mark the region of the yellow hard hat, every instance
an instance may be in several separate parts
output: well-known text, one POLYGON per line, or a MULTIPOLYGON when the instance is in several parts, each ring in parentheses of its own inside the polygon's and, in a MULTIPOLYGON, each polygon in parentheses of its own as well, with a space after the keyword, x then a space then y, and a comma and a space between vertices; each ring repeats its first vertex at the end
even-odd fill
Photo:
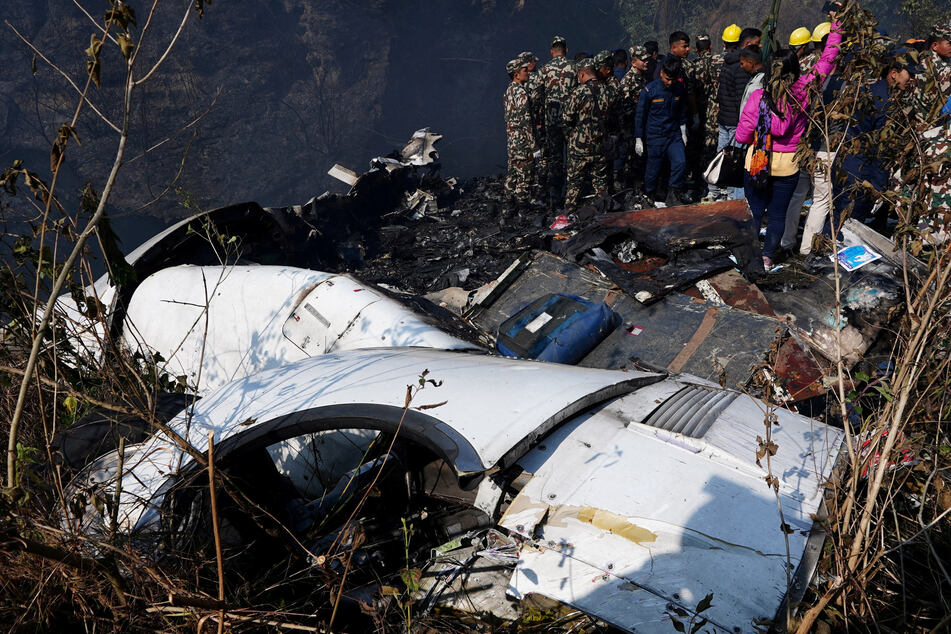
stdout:
POLYGON ((812 33, 805 27, 799 27, 792 32, 789 37, 789 46, 801 46, 809 43, 812 39, 812 33))
POLYGON ((741 33, 741 29, 737 24, 732 24, 725 28, 722 35, 722 41, 730 43, 734 43, 738 42, 741 33))
POLYGON ((829 34, 831 27, 831 22, 825 22, 816 26, 812 33, 812 37, 811 38, 813 42, 821 42, 822 38, 829 34))

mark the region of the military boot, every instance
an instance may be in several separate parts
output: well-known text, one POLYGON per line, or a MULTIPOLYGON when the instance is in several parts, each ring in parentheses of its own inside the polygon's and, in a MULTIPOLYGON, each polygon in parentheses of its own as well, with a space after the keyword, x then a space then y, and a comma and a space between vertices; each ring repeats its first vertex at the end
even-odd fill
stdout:
POLYGON ((535 209, 538 209, 530 202, 521 202, 516 204, 514 212, 514 223, 519 225, 523 223, 525 219, 530 217, 535 209))
POLYGON ((516 204, 514 200, 506 198, 499 207, 499 224, 500 228, 504 229, 512 225, 512 220, 515 215, 516 204))
POLYGON ((551 211, 564 208, 564 200, 562 194, 561 187, 550 186, 548 190, 548 210, 551 211))
POLYGON ((682 191, 674 188, 670 188, 665 202, 667 207, 681 206, 687 204, 682 191))

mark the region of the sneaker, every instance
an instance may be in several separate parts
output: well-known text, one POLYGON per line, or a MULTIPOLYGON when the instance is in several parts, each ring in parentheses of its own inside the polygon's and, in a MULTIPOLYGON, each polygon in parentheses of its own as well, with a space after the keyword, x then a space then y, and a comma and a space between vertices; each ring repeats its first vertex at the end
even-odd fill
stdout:
POLYGON ((666 208, 667 204, 665 202, 661 201, 654 201, 654 207, 657 208, 666 208))

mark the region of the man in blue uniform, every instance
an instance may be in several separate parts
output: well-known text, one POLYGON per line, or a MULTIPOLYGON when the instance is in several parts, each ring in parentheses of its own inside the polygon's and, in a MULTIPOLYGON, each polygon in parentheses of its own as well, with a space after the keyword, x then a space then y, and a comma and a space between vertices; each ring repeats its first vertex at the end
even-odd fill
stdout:
POLYGON ((659 175, 665 159, 670 160, 670 178, 666 203, 657 201, 657 207, 684 205, 681 197, 686 163, 685 152, 687 115, 685 89, 676 79, 682 71, 680 59, 672 56, 665 59, 658 79, 651 82, 641 91, 634 125, 635 149, 638 156, 643 155, 646 149, 647 161, 643 193, 655 200, 659 175))

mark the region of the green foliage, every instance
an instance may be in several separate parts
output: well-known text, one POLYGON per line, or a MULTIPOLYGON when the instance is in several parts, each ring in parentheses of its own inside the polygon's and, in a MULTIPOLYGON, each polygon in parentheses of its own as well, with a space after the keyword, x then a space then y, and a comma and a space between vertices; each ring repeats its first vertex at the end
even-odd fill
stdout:
POLYGON ((405 589, 402 594, 392 590, 388 593, 394 595, 403 618, 403 624, 406 632, 412 632, 412 607, 415 602, 414 596, 419 591, 422 574, 421 570, 411 566, 412 561, 410 547, 415 530, 412 524, 404 516, 401 520, 405 560, 406 566, 398 573, 405 589))
POLYGON ((638 43, 657 38, 656 28, 654 21, 657 9, 661 0, 617 0, 618 12, 621 23, 625 30, 630 36, 632 42, 638 43))
POLYGON ((36 458, 39 453, 39 449, 34 447, 28 446, 19 441, 16 446, 17 460, 21 465, 29 464, 33 464, 37 462, 36 458))

